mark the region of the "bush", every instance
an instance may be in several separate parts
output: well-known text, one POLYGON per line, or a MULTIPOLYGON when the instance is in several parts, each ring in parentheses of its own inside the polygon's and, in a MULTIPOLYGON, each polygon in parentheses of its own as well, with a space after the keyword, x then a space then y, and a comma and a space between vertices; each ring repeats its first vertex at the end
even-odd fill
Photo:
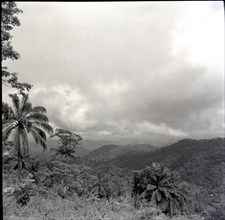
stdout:
POLYGON ((138 203, 140 204, 141 200, 147 201, 151 205, 159 209, 164 213, 169 215, 173 215, 179 213, 183 213, 187 210, 188 196, 188 188, 186 184, 180 182, 179 176, 175 173, 173 173, 164 166, 160 164, 153 163, 151 167, 147 167, 143 170, 134 172, 133 188, 133 192, 135 199, 135 206, 138 207, 138 203))

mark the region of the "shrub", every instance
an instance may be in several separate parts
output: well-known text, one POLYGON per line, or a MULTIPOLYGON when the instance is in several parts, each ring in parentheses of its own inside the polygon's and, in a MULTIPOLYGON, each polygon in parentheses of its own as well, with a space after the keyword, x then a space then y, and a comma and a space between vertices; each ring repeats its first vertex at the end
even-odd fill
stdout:
POLYGON ((178 213, 182 213, 185 211, 186 205, 188 202, 188 194, 187 185, 180 182, 177 174, 173 173, 164 166, 160 164, 153 163, 152 166, 147 167, 143 170, 134 172, 133 187, 133 192, 135 199, 135 206, 138 207, 138 203, 140 203, 143 199, 150 203, 153 206, 161 210, 164 214, 172 215, 178 213))

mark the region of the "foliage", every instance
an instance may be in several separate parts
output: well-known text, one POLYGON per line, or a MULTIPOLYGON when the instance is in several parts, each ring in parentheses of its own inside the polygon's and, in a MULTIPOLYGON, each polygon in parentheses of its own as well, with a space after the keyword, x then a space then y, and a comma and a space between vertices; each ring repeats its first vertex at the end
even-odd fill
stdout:
POLYGON ((62 156, 64 158, 68 158, 72 159, 76 157, 73 155, 75 152, 75 151, 74 147, 62 145, 60 146, 56 149, 54 149, 54 148, 50 150, 55 151, 55 156, 62 156))
POLYGON ((99 171, 97 174, 97 178, 95 180, 94 184, 91 186, 90 187, 89 192, 90 190, 90 194, 96 196, 96 197, 101 199, 102 198, 109 198, 109 191, 107 182, 108 182, 107 180, 108 176, 106 175, 102 176, 102 175, 99 171))
POLYGON ((58 142, 65 146, 71 146, 69 145, 75 146, 82 140, 81 136, 74 133, 65 129, 62 129, 58 128, 54 131, 56 132, 50 137, 55 137, 55 136, 59 137, 60 141, 58 142))
POLYGON ((10 39, 11 41, 12 36, 10 33, 10 31, 14 28, 12 27, 19 26, 20 24, 20 22, 17 16, 17 14, 22 13, 22 9, 21 11, 17 6, 15 2, 8 2, 4 1, 6 2, 2 2, 2 11, 1 24, 1 28, 2 34, 1 32, 2 42, 2 60, 4 60, 8 58, 11 59, 17 59, 19 58, 19 54, 15 51, 14 52, 10 39))
POLYGON ((3 144, 3 170, 6 171, 16 170, 18 169, 20 164, 21 164, 21 170, 23 169, 27 170, 27 167, 29 162, 30 156, 29 154, 25 155, 21 155, 21 156, 22 157, 18 158, 17 152, 15 148, 14 143, 11 141, 4 141, 3 144))
MULTIPOLYGON (((26 206, 30 200, 30 196, 34 196, 35 188, 34 179, 33 181, 32 175, 26 175, 21 183, 15 183, 17 182, 11 180, 7 181, 4 178, 3 185, 3 214, 5 218, 10 212, 13 207, 16 206, 15 202, 21 206, 26 206)), ((11 175, 11 178, 13 178, 13 175, 11 175)))
POLYGON ((30 200, 30 195, 28 190, 30 189, 23 187, 16 189, 14 193, 14 195, 16 198, 17 203, 22 205, 23 206, 27 205, 27 204, 30 200))
MULTIPOLYGON (((68 164, 55 159, 51 160, 39 161, 39 167, 36 173, 40 178, 40 180, 37 184, 34 190, 34 196, 30 197, 30 201, 24 206, 18 204, 12 214, 19 217, 26 217, 50 219, 122 219, 120 218, 138 220, 144 219, 159 220, 157 219, 169 220, 169 218, 160 210, 149 206, 148 201, 146 204, 142 201, 138 210, 133 205, 132 199, 130 195, 125 193, 120 196, 117 194, 111 195, 114 189, 121 187, 121 182, 126 183, 126 176, 128 173, 123 173, 124 171, 114 167, 99 167, 91 168, 81 164, 68 164), (90 193, 91 188, 85 189, 86 186, 94 186, 97 180, 98 183, 97 175, 99 172, 102 183, 105 180, 106 189, 110 196, 108 200, 105 198, 96 198, 99 196, 92 196, 90 193), (50 189, 44 181, 50 173, 52 175, 53 185, 50 189)), ((198 220, 203 219, 198 215, 177 215, 170 218, 170 220, 188 220, 193 219, 198 220)), ((129 193, 129 186, 123 190, 129 193)), ((218 216, 222 214, 218 212, 214 215, 218 216)))
MULTIPOLYGON (((90 151, 86 156, 85 154, 85 159, 93 160, 101 162, 106 161, 110 161, 112 162, 118 158, 122 155, 127 158, 123 158, 123 159, 127 159, 132 156, 135 155, 135 156, 145 154, 156 149, 156 147, 149 145, 140 144, 137 144, 133 145, 104 145, 92 151, 90 151)), ((121 165, 123 164, 123 161, 124 160, 120 161, 121 165)))
POLYGON ((101 200, 85 198, 86 197, 74 197, 71 199, 64 199, 60 197, 53 197, 49 195, 49 197, 43 197, 40 195, 36 195, 35 197, 31 197, 31 199, 27 206, 22 207, 14 211, 14 216, 26 218, 33 217, 31 218, 50 219, 60 219, 65 220, 69 219, 86 220, 113 220, 117 219, 142 220, 191 220, 202 220, 201 216, 194 215, 189 217, 187 216, 174 216, 172 219, 162 214, 157 210, 153 208, 145 208, 137 210, 133 207, 130 198, 125 199, 122 201, 118 201, 118 199, 107 200, 101 199, 101 200))
POLYGON ((51 149, 56 152, 55 155, 56 156, 60 155, 61 156, 64 158, 75 158, 73 154, 75 153, 76 146, 77 146, 82 139, 82 137, 81 136, 74 133, 65 129, 61 129, 57 128, 55 131, 55 133, 50 137, 58 137, 59 139, 58 143, 60 144, 58 148, 56 149, 51 149))
MULTIPOLYGON (((15 2, 4 1, 3 3, 2 1, 2 7, 1 28, 2 50, 2 61, 8 59, 13 59, 11 60, 17 59, 20 57, 19 53, 14 50, 12 45, 11 42, 12 36, 10 32, 15 26, 19 26, 20 22, 17 16, 18 14, 23 12, 17 6, 15 2)), ((19 89, 18 90, 20 94, 24 94, 25 91, 29 91, 32 87, 32 85, 28 83, 24 83, 18 82, 18 80, 17 73, 11 73, 9 72, 7 67, 6 66, 2 66, 2 83, 7 86, 9 85, 13 88, 19 89)))
POLYGON ((14 167, 12 168, 16 170, 19 169, 20 163, 21 165, 21 169, 25 169, 25 170, 29 169, 26 167, 28 166, 27 163, 29 163, 30 155, 28 154, 26 155, 21 155, 21 157, 19 158, 14 157, 13 160, 15 160, 16 163, 14 167))
POLYGON ((30 199, 30 196, 33 195, 33 191, 35 187, 33 183, 34 181, 32 177, 32 175, 28 175, 27 179, 26 179, 14 189, 13 194, 15 196, 17 203, 23 205, 21 206, 27 205, 30 199))
POLYGON ((217 208, 209 211, 210 212, 206 213, 206 218, 204 219, 209 220, 225 220, 225 205, 222 205, 221 203, 220 207, 217 208))
POLYGON ((121 155, 113 160, 108 162, 108 164, 132 170, 136 169, 137 170, 141 169, 155 161, 166 165, 170 170, 175 171, 179 174, 182 180, 188 183, 189 187, 197 189, 196 190, 195 194, 199 194, 202 198, 196 198, 192 200, 196 203, 196 210, 202 211, 206 206, 214 206, 219 203, 223 203, 220 198, 225 194, 224 180, 225 176, 225 157, 224 138, 215 138, 211 139, 205 139, 197 140, 187 139, 181 140, 176 143, 166 146, 154 151, 140 155, 121 155))
MULTIPOLYGON (((166 215, 168 205, 168 201, 159 193, 162 191, 166 194, 167 198, 172 198, 168 195, 177 195, 182 197, 181 194, 187 199, 187 204, 189 201, 188 188, 185 184, 181 185, 181 180, 177 174, 171 171, 166 167, 156 163, 145 169, 135 172, 136 178, 136 187, 133 180, 133 187, 132 184, 132 172, 126 169, 122 169, 108 165, 105 163, 92 163, 92 167, 89 167, 81 161, 81 163, 71 162, 66 162, 70 160, 59 160, 56 158, 38 161, 28 157, 26 165, 27 169, 23 171, 23 180, 29 173, 33 173, 32 178, 36 185, 30 193, 29 202, 22 207, 22 203, 13 203, 12 215, 23 218, 29 217, 33 218, 54 219, 120 219, 143 220, 141 219, 162 220, 189 220, 193 219, 198 220, 203 219, 203 215, 207 220, 223 219, 224 212, 223 211, 224 207, 211 207, 203 206, 197 214, 182 213, 174 209, 179 209, 178 201, 173 200, 173 214, 178 213, 170 217, 166 215), (133 205, 133 199, 131 195, 132 190, 134 195, 138 195, 139 208, 137 210, 133 205), (37 182, 34 176, 39 177, 37 182), (106 193, 103 192, 103 186, 106 193), (163 205, 162 199, 165 200, 163 205), (151 191, 155 191, 154 195, 151 191), (156 203, 158 203, 158 210, 156 204, 156 203), (99 191, 99 184, 101 186, 99 191)), ((193 187, 191 190, 198 195, 203 194, 199 199, 195 198, 196 202, 210 196, 207 191, 197 191, 202 189, 193 187)), ((16 171, 4 173, 4 180, 11 176, 12 181, 14 179, 12 175, 16 171)), ((6 142, 4 148, 4 152, 10 151, 10 143, 6 142)), ((20 196, 24 195, 22 202, 26 199, 26 193, 22 191, 20 196)), ((184 212, 185 205, 182 208, 184 212)))
MULTIPOLYGON (((51 126, 48 123, 48 118, 46 115, 46 110, 43 106, 38 106, 32 107, 32 104, 29 102, 28 95, 23 95, 21 101, 17 94, 9 94, 12 99, 13 108, 10 106, 11 111, 11 115, 7 117, 9 118, 3 120, 3 141, 7 140, 11 134, 13 130, 17 130, 14 136, 14 144, 18 145, 23 144, 23 153, 25 154, 29 152, 28 144, 27 133, 31 133, 37 143, 40 143, 45 150, 47 145, 45 144, 46 138, 45 132, 52 134, 53 130, 51 126)), ((19 147, 20 154, 22 154, 21 150, 19 147)))
POLYGON ((178 212, 183 212, 185 206, 188 201, 187 192, 184 185, 181 185, 177 176, 177 174, 170 172, 166 167, 162 165, 157 163, 153 163, 152 166, 147 167, 143 170, 134 172, 133 192, 136 200, 135 203, 136 207, 138 201, 142 197, 148 202, 149 202, 158 209, 162 210, 166 214, 172 215, 178 212))
POLYGON ((14 145, 12 141, 2 141, 2 153, 3 153, 2 157, 3 161, 2 160, 3 164, 9 163, 8 162, 11 158, 12 157, 14 156, 15 148, 14 150, 14 145))
POLYGON ((12 108, 7 104, 8 103, 2 102, 2 116, 3 120, 7 120, 12 117, 13 112, 12 108))

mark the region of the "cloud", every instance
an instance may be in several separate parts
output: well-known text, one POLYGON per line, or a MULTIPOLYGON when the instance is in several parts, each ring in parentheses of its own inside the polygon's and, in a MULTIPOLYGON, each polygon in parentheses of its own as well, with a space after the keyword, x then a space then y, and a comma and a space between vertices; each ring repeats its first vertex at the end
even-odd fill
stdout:
POLYGON ((138 123, 137 127, 138 129, 138 131, 156 134, 162 134, 166 135, 168 134, 172 136, 179 137, 184 137, 188 136, 188 134, 178 129, 173 129, 169 127, 165 124, 163 123, 159 125, 156 125, 145 121, 141 123, 138 123))
POLYGON ((90 110, 90 106, 88 104, 85 99, 77 88, 72 88, 68 85, 64 85, 60 84, 62 85, 57 85, 47 89, 36 88, 31 91, 31 96, 34 103, 45 106, 49 106, 48 111, 49 118, 54 122, 57 127, 65 127, 69 129, 83 130, 96 123, 95 121, 87 118, 87 114, 90 110), (39 100, 37 101, 34 100, 39 100))
POLYGON ((62 127, 82 133, 86 138, 109 139, 119 139, 127 138, 157 143, 164 139, 168 141, 185 137, 200 137, 223 136, 224 120, 224 29, 224 12, 220 7, 207 2, 179 2, 167 3, 153 2, 127 3, 123 2, 117 3, 42 3, 17 3, 25 11, 21 17, 21 26, 13 31, 13 45, 21 54, 21 60, 6 63, 12 71, 20 72, 21 81, 25 81, 35 84, 30 95, 32 103, 45 106, 48 110, 48 115, 54 126, 62 127))

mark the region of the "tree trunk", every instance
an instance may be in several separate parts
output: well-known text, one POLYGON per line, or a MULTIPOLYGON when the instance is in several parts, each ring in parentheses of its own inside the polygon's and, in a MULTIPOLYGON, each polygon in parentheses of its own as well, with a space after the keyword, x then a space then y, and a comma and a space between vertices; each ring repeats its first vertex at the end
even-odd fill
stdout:
POLYGON ((156 198, 156 207, 158 211, 159 209, 159 204, 156 198))
POLYGON ((18 165, 18 183, 22 182, 21 181, 21 163, 22 161, 21 160, 20 147, 18 144, 17 148, 18 147, 17 151, 18 155, 17 153, 18 165))
POLYGON ((134 198, 134 207, 137 208, 138 208, 138 205, 139 197, 137 193, 135 193, 134 198))
POLYGON ((18 183, 22 182, 21 181, 21 164, 22 160, 20 159, 22 159, 21 144, 20 132, 20 128, 18 126, 17 128, 17 132, 19 133, 17 133, 15 141, 17 149, 17 153, 18 165, 18 183))
POLYGON ((170 212, 170 216, 172 216, 173 212, 172 201, 170 199, 169 206, 170 212))

